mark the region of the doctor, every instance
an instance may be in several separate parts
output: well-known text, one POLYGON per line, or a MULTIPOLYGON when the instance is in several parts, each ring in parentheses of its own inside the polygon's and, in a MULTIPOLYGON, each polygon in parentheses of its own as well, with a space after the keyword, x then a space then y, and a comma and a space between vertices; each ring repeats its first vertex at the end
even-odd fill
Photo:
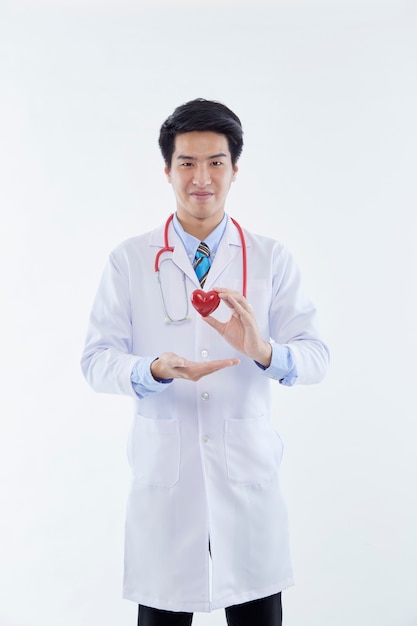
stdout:
POLYGON ((319 383, 328 367, 328 350, 317 334, 315 309, 300 289, 300 274, 286 249, 276 241, 244 231, 225 212, 225 203, 232 182, 236 179, 243 134, 240 120, 229 108, 217 102, 198 99, 179 106, 161 127, 159 143, 165 163, 165 173, 176 198, 176 214, 157 230, 124 241, 111 254, 94 301, 82 361, 84 376, 95 391, 128 395, 134 399, 134 416, 127 450, 133 476, 126 517, 124 597, 139 604, 139 626, 191 625, 193 612, 225 608, 228 625, 278 626, 281 622, 281 591, 293 584, 288 541, 287 515, 279 484, 282 443, 270 420, 270 384, 285 385, 319 383))

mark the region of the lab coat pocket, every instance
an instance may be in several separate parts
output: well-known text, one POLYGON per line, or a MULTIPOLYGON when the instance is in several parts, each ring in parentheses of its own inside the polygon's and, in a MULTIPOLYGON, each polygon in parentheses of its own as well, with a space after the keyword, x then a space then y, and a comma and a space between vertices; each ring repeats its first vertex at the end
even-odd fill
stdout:
POLYGON ((163 487, 172 487, 179 479, 180 453, 180 428, 178 419, 153 419, 144 417, 140 415, 136 415, 131 436, 129 448, 129 457, 133 471, 134 479, 150 486, 163 487))
POLYGON ((257 485, 270 482, 277 473, 283 452, 283 444, 278 434, 267 420, 263 418, 252 418, 248 419, 225 419, 225 446, 227 470, 229 481, 242 485, 257 485))

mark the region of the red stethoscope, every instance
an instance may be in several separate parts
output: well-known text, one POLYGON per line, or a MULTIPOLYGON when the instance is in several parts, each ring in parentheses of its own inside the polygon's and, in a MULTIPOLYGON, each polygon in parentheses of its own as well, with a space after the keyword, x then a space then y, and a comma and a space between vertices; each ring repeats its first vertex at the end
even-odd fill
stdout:
MULTIPOLYGON (((174 251, 174 247, 170 246, 169 247, 168 234, 169 227, 175 214, 171 214, 166 221, 164 229, 164 247, 158 251, 155 258, 154 269, 158 279, 163 309, 165 313, 167 323, 171 322, 176 323, 182 322, 190 318, 189 313, 189 307, 185 281, 185 274, 183 274, 183 281, 186 305, 185 315, 178 317, 172 317, 169 313, 166 305, 160 273, 160 267, 164 261, 160 261, 160 257, 165 253, 174 251)), ((245 237, 242 229, 238 222, 234 219, 230 218, 237 229, 240 237, 242 248, 242 293, 244 297, 246 297, 247 287, 247 253, 245 237)), ((192 301, 195 307, 196 305, 193 300, 194 294, 202 294, 201 290, 196 290, 192 295, 192 301)), ((209 292, 207 295, 211 294, 213 292, 209 292)))

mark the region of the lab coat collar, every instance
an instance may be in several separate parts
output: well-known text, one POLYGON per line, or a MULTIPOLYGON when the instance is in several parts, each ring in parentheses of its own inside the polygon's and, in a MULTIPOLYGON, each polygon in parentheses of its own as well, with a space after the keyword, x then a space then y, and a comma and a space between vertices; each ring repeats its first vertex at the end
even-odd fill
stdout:
MULTIPOLYGON (((229 217, 224 234, 221 240, 215 257, 207 277, 205 288, 206 291, 210 290, 216 283, 220 275, 232 260, 238 259, 241 264, 242 254, 242 245, 239 233, 237 229, 229 217)), ((195 284, 197 289, 199 286, 199 281, 192 266, 192 262, 189 258, 182 242, 171 223, 169 227, 168 236, 169 246, 175 247, 173 253, 167 252, 166 256, 172 255, 172 260, 178 267, 195 284)), ((163 248, 164 244, 164 224, 150 234, 150 246, 159 248, 163 248)), ((246 247, 250 248, 250 242, 248 242, 246 236, 246 247)))
MULTIPOLYGON (((238 230, 229 217, 228 218, 228 222, 223 236, 219 244, 217 252, 206 279, 205 290, 209 290, 216 285, 221 274, 229 264, 233 261, 240 272, 242 261, 242 245, 238 230)), ((245 244, 248 248, 248 243, 245 244)))
MULTIPOLYGON (((197 289, 199 286, 199 281, 192 266, 192 262, 189 258, 182 242, 171 223, 169 226, 168 235, 168 245, 174 248, 174 252, 166 252, 161 257, 161 261, 171 258, 173 263, 195 284, 197 289)), ((165 224, 150 233, 150 246, 160 249, 164 247, 164 234, 165 224)))

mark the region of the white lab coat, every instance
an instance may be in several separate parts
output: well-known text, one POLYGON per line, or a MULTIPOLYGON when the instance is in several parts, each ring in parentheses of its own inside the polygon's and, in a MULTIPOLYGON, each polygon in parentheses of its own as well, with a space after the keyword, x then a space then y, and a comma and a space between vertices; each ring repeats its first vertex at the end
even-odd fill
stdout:
MULTIPOLYGON (((125 241, 111 254, 93 306, 82 363, 85 378, 96 391, 131 395, 134 399, 134 417, 127 450, 133 476, 126 517, 124 597, 147 606, 176 611, 209 611, 277 593, 293 584, 288 541, 287 515, 279 484, 278 470, 284 446, 270 422, 270 379, 252 360, 236 352, 190 307, 191 319, 178 324, 166 324, 154 264, 155 255, 163 245, 163 227, 149 233, 125 241), (241 363, 193 382, 176 379, 172 384, 161 384, 161 392, 138 399, 130 381, 132 366, 142 356, 155 356, 170 351, 194 361, 239 357, 241 363)), ((254 310, 262 336, 290 346, 298 371, 297 383, 316 383, 323 377, 328 363, 328 350, 317 334, 315 309, 300 291, 299 273, 287 251, 276 241, 246 233, 248 280, 247 298, 254 310)), ((170 316, 182 316, 186 305, 182 277, 185 273, 187 295, 200 286, 184 248, 171 223, 168 242, 176 248, 162 265, 165 298, 170 316)), ((230 219, 207 278, 205 290, 219 285, 242 291, 242 252, 239 234, 230 219)), ((230 317, 230 311, 223 303, 213 314, 224 321, 230 317)))

